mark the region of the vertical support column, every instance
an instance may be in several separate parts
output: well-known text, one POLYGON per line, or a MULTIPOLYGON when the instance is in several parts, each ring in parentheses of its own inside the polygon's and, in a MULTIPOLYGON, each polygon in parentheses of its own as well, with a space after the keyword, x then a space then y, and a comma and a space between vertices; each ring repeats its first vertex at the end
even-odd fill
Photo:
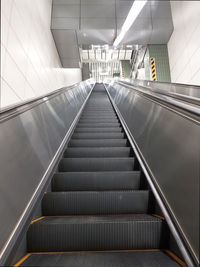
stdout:
POLYGON ((130 78, 130 74, 131 68, 130 62, 127 60, 121 60, 121 76, 124 78, 130 78))
POLYGON ((171 82, 171 77, 170 72, 169 61, 167 45, 148 45, 148 53, 150 65, 150 73, 152 74, 151 76, 153 81, 166 82, 171 82), (152 66, 152 59, 153 59, 154 63, 152 66), (155 65, 155 70, 154 68, 155 65))
POLYGON ((83 63, 82 68, 82 79, 83 81, 89 79, 90 77, 89 63, 83 63))

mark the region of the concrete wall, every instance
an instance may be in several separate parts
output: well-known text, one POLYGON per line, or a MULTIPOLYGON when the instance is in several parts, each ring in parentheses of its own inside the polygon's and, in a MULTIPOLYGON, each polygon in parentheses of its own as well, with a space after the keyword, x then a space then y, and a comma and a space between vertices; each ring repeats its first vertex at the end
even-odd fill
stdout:
POLYGON ((1 0, 1 79, 0 106, 1 108, 27 100, 47 93, 60 88, 81 81, 81 69, 62 69, 60 61, 50 29, 52 0, 1 0))
POLYGON ((172 14, 174 26, 174 31, 168 44, 169 58, 172 82, 179 83, 191 84, 200 85, 200 1, 171 1, 172 14))

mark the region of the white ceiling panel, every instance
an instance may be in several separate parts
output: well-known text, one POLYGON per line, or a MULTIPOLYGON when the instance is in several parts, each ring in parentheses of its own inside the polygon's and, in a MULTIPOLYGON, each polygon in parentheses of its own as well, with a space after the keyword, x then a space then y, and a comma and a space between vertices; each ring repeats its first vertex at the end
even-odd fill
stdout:
POLYGON ((108 30, 100 30, 94 29, 96 30, 89 30, 79 31, 77 32, 78 42, 81 45, 92 45, 90 44, 97 45, 112 44, 114 39, 115 31, 114 29, 108 30))
POLYGON ((70 4, 80 4, 80 0, 53 0, 53 5, 57 5, 70 4))
POLYGON ((124 43, 129 44, 136 44, 134 45, 138 44, 143 45, 149 44, 150 38, 151 38, 152 30, 142 30, 140 31, 130 31, 128 35, 127 33, 124 38, 124 43))
POLYGON ((132 5, 132 1, 127 1, 123 2, 121 1, 117 3, 116 8, 117 18, 121 18, 125 19, 127 16, 132 5))
POLYGON ((53 5, 52 12, 52 17, 55 18, 61 17, 61 18, 65 17, 72 18, 74 17, 79 18, 80 14, 80 5, 70 4, 66 5, 53 5))
POLYGON ((82 31, 84 29, 115 29, 115 18, 81 18, 81 27, 82 31))
POLYGON ((68 46, 66 50, 66 45, 64 44, 56 44, 57 48, 59 52, 60 57, 64 58, 68 58, 73 59, 81 57, 79 55, 79 50, 77 46, 77 45, 72 46, 68 46))
POLYGON ((108 4, 103 4, 93 5, 95 4, 87 5, 82 5, 81 8, 81 17, 84 18, 115 18, 115 9, 114 9, 112 4, 110 4, 106 3, 108 4))
POLYGON ((57 44, 69 44, 73 45, 74 43, 76 46, 77 42, 76 31, 74 30, 52 30, 52 31, 54 38, 55 39, 57 44))
POLYGON ((64 29, 62 30, 74 29, 78 30, 79 28, 79 18, 52 18, 51 30, 52 29, 59 29, 57 30, 64 29))
MULTIPOLYGON (((115 0, 81 0, 81 5, 85 5, 100 4, 113 4, 114 5, 115 4, 115 0)), ((118 1, 120 0, 116 0, 118 1)))

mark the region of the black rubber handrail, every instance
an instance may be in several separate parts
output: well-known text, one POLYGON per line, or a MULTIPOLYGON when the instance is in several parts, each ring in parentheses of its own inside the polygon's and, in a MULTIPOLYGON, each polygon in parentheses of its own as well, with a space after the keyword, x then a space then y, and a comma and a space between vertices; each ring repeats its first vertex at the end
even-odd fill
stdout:
MULTIPOLYGON (((49 100, 52 98, 57 96, 61 94, 78 86, 81 82, 80 82, 67 87, 60 88, 54 91, 44 95, 34 98, 6 107, 2 109, 0 109, 0 122, 11 117, 18 115, 32 108, 49 100)), ((94 81, 91 81, 91 83, 94 83, 94 81)), ((90 82, 89 79, 88 82, 90 82)), ((88 80, 84 81, 85 82, 88 80)))
POLYGON ((159 93, 155 91, 151 90, 148 88, 140 86, 137 86, 127 82, 121 81, 116 81, 117 83, 121 85, 132 89, 137 91, 137 92, 142 94, 148 97, 150 97, 156 100, 164 102, 173 106, 179 108, 195 115, 199 117, 200 115, 200 105, 199 105, 192 103, 188 103, 188 97, 186 102, 182 98, 181 100, 179 99, 173 95, 167 95, 160 92, 159 93))
POLYGON ((119 82, 121 82, 128 85, 134 86, 150 91, 154 93, 160 93, 158 94, 169 96, 173 98, 181 100, 187 102, 191 104, 200 105, 200 86, 196 86, 180 84, 168 83, 160 82, 144 81, 136 80, 132 82, 130 81, 129 83, 127 80, 123 80, 119 79, 119 82), (171 91, 171 90, 173 87, 177 87, 177 89, 188 88, 196 91, 199 96, 192 96, 186 93, 180 93, 171 91), (162 88, 162 86, 167 86, 167 89, 162 88), (161 88, 158 87, 161 86, 161 88), (143 84, 140 83, 145 83, 143 84))
POLYGON ((29 99, 29 100, 18 103, 7 107, 3 108, 0 109, 0 115, 7 112, 14 110, 15 110, 22 107, 23 106, 27 106, 25 105, 32 104, 34 102, 36 102, 40 100, 44 100, 45 102, 44 98, 47 97, 49 97, 55 95, 56 95, 63 92, 64 91, 72 88, 78 85, 78 83, 73 85, 72 86, 61 88, 47 94, 42 95, 38 97, 29 99))

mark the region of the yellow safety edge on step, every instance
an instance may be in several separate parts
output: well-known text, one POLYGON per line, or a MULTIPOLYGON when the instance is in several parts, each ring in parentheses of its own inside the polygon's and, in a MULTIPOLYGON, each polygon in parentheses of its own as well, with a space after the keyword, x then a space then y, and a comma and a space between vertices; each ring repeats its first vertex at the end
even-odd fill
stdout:
POLYGON ((185 267, 186 267, 186 264, 178 257, 173 253, 172 252, 168 250, 164 250, 164 252, 170 256, 172 259, 173 257, 173 260, 177 262, 180 266, 185 267))
POLYGON ((31 253, 29 253, 27 254, 14 265, 13 266, 13 267, 17 267, 21 265, 30 255, 31 257, 31 253))
POLYGON ((40 217, 30 222, 32 223, 29 224, 32 224, 36 222, 45 218, 45 216, 41 217, 40 217))

